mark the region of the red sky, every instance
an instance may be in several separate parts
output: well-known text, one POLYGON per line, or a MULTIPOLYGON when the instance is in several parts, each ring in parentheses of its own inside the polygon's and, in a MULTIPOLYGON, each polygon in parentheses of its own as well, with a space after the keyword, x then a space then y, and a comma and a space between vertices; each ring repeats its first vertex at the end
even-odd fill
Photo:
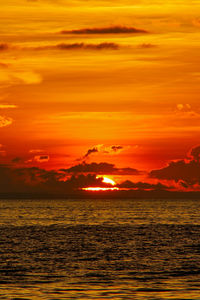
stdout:
MULTIPOLYGON (((200 70, 199 57, 200 1, 149 1, 143 0, 133 1, 107 0, 103 1, 61 0, 38 0, 32 1, 8 0, 1 6, 2 14, 1 25, 0 64, 0 164, 15 168, 24 168, 36 167, 49 170, 63 168, 67 169, 84 161, 88 164, 106 162, 115 165, 118 169, 127 167, 143 171, 137 178, 130 174, 111 174, 119 183, 126 179, 151 181, 148 174, 152 170, 164 168, 172 161, 186 159, 189 151, 199 144, 200 120, 199 94, 200 70), (97 149, 84 158, 89 149, 97 149), (114 151, 112 147, 120 147, 114 151)), ((192 168, 190 185, 198 184, 198 179, 194 184, 192 168)), ((159 181, 164 178, 155 178, 159 181)))

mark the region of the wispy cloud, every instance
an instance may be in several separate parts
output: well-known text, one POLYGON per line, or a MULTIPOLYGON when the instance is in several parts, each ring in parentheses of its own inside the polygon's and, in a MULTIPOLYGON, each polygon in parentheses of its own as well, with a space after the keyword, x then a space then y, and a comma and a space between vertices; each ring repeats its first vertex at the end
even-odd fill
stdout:
MULTIPOLYGON (((2 72, 0 74, 0 86, 6 86, 22 84, 28 84, 26 85, 33 84, 37 84, 42 82, 42 80, 43 80, 41 75, 32 70, 27 70, 25 67, 24 70, 21 70, 17 68, 11 67, 13 68, 9 68, 2 70, 2 72)), ((0 106, 1 104, 0 108, 16 108, 17 106, 13 104, 7 104, 1 103, 0 106)))
POLYGON ((0 109, 11 109, 9 108, 13 109, 11 108, 16 108, 19 106, 12 104, 1 104, 0 102, 0 109))
POLYGON ((32 158, 29 159, 24 162, 27 163, 35 163, 33 162, 40 163, 45 163, 49 161, 50 160, 50 156, 45 154, 41 155, 36 155, 32 158))
MULTIPOLYGON (((0 67, 3 68, 8 68, 9 66, 9 64, 2 62, 0 62, 0 67)), ((0 51, 1 51, 1 50, 0 49, 0 51)))
POLYGON ((79 35, 84 34, 125 34, 129 33, 136 34, 143 33, 141 34, 146 34, 149 32, 143 29, 139 29, 134 27, 118 26, 120 25, 116 26, 105 27, 95 28, 86 28, 70 30, 63 30, 59 32, 62 34, 75 34, 79 35))
POLYGON ((119 48, 119 44, 118 44, 111 42, 104 42, 96 44, 80 42, 81 43, 61 43, 52 45, 32 46, 34 47, 28 46, 24 47, 24 46, 13 45, 9 44, 0 44, 0 51, 19 50, 35 51, 50 50, 101 50, 108 49, 115 50, 119 48))
POLYGON ((119 145, 114 145, 108 146, 102 144, 98 145, 97 145, 87 150, 86 154, 81 158, 77 160, 83 160, 87 159, 91 155, 96 153, 111 154, 115 154, 119 153, 123 150, 127 148, 128 147, 126 147, 119 145))
POLYGON ((29 153, 41 153, 45 151, 41 149, 40 149, 31 149, 30 148, 29 153))
POLYGON ((26 84, 37 84, 42 82, 42 78, 41 75, 33 71, 23 71, 19 72, 18 71, 14 72, 13 76, 14 76, 16 80, 20 81, 26 84))
POLYGON ((145 43, 138 45, 138 47, 144 49, 148 49, 158 47, 156 45, 149 43, 145 43))
POLYGON ((0 117, 0 127, 4 127, 12 124, 13 123, 13 119, 9 117, 1 116, 0 117))
POLYGON ((37 162, 41 163, 46 162, 48 162, 50 158, 49 155, 36 155, 35 157, 34 155, 34 160, 37 162))

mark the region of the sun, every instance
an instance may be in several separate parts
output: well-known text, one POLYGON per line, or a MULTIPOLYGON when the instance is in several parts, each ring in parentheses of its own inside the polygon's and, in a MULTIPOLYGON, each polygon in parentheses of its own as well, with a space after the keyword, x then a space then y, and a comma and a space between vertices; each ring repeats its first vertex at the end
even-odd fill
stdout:
POLYGON ((90 187, 82 188, 82 190, 91 191, 112 191, 119 190, 118 186, 117 188, 116 186, 116 182, 113 180, 105 176, 96 176, 97 180, 98 178, 103 180, 101 181, 104 183, 106 183, 112 185, 112 187, 90 187))
MULTIPOLYGON (((103 178, 102 182, 110 184, 114 186, 115 185, 117 184, 111 179, 105 176, 103 176, 103 178)), ((97 178, 102 178, 102 176, 98 176, 95 178, 99 179, 97 178)))
POLYGON ((102 187, 89 187, 85 188, 82 188, 82 190, 89 191, 95 191, 93 192, 100 191, 112 191, 119 190, 119 188, 117 187, 108 187, 110 188, 102 187))

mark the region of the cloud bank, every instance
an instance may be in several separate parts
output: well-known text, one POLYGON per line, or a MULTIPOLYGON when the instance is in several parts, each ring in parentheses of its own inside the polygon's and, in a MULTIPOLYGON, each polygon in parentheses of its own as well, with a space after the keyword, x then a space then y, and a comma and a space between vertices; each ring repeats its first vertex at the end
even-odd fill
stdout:
POLYGON ((104 162, 98 163, 93 162, 88 164, 89 163, 82 162, 84 163, 78 164, 67 169, 63 169, 61 170, 67 173, 71 173, 75 174, 80 173, 88 173, 109 175, 139 175, 142 173, 138 170, 133 168, 118 168, 113 164, 108 163, 104 162))
POLYGON ((127 180, 117 185, 119 186, 117 187, 126 189, 147 190, 167 190, 172 188, 174 187, 167 186, 161 183, 153 184, 145 182, 133 182, 129 180, 127 180))
POLYGON ((0 193, 26 193, 39 194, 37 193, 46 194, 65 194, 84 187, 93 186, 98 186, 107 187, 111 185, 104 183, 102 178, 96 178, 96 174, 85 174, 73 175, 66 179, 66 174, 60 171, 50 170, 50 171, 35 167, 25 168, 12 168, 6 165, 0 165, 0 193))
POLYGON ((192 186, 196 184, 200 185, 200 146, 195 146, 197 147, 192 148, 188 155, 188 158, 182 160, 172 161, 165 167, 157 170, 152 170, 150 173, 150 177, 155 178, 162 180, 173 180, 173 181, 181 183, 182 187, 187 187, 192 186))

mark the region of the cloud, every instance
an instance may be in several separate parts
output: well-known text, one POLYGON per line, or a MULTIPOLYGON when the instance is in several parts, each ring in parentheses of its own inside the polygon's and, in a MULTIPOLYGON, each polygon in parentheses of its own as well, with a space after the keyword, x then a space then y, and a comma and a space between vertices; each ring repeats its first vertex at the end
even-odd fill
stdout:
POLYGON ((11 162, 15 164, 17 164, 23 161, 21 157, 16 157, 12 159, 11 162))
POLYGON ((197 147, 193 147, 190 152, 189 155, 189 156, 197 162, 199 162, 200 160, 200 146, 195 146, 197 147))
POLYGON ((142 173, 139 170, 131 168, 116 168, 114 164, 106 163, 107 162, 95 163, 95 162, 87 164, 88 163, 82 162, 84 163, 78 164, 67 169, 63 169, 61 170, 67 173, 74 173, 72 174, 81 173, 85 173, 102 174, 107 175, 105 174, 122 175, 138 175, 142 173))
POLYGON ((88 174, 86 175, 80 174, 82 175, 75 176, 71 176, 71 178, 66 181, 65 182, 66 186, 71 187, 78 189, 90 186, 91 187, 96 187, 94 186, 103 187, 108 187, 111 185, 103 182, 103 178, 96 178, 96 175, 92 174, 88 174))
POLYGON ((46 170, 35 167, 27 168, 12 168, 6 165, 0 165, 0 189, 1 193, 20 193, 43 194, 53 194, 57 195, 61 194, 65 194, 84 187, 91 186, 98 186, 107 187, 111 185, 102 182, 103 178, 96 178, 96 175, 90 174, 85 175, 81 174, 76 176, 72 175, 70 178, 65 178, 66 174, 60 171, 50 170, 46 170))
POLYGON ((48 155, 38 155, 34 156, 34 161, 41 163, 46 162, 48 162, 50 158, 48 155))
POLYGON ((118 152, 122 150, 124 148, 121 146, 111 146, 111 148, 114 152, 118 152))
POLYGON ((63 174, 53 170, 48 171, 48 170, 37 168, 39 167, 21 168, 14 169, 7 167, 9 173, 10 172, 13 176, 13 177, 17 179, 18 180, 22 180, 23 183, 26 183, 32 185, 44 183, 48 181, 58 181, 64 177, 63 174))
MULTIPOLYGON (((25 161, 25 163, 35 163, 33 162, 40 163, 44 163, 49 161, 50 160, 50 156, 45 154, 41 154, 43 155, 36 155, 33 157, 25 161)), ((36 152, 31 152, 34 153, 38 153, 36 152)))
POLYGON ((1 149, 4 147, 2 146, 4 145, 0 144, 0 156, 6 156, 6 151, 1 149))
POLYGON ((5 109, 16 108, 19 106, 12 104, 0 104, 0 109, 5 109))
POLYGON ((42 82, 42 78, 40 74, 36 73, 33 71, 23 71, 17 72, 17 71, 12 74, 11 73, 11 77, 13 77, 13 79, 17 79, 17 80, 29 85, 30 84, 37 84, 42 82))
POLYGON ((192 22, 195 27, 200 27, 200 18, 198 17, 196 18, 194 18, 192 22))
POLYGON ((148 49, 157 47, 157 46, 150 43, 145 43, 141 44, 138 46, 139 48, 148 49))
MULTIPOLYGON (((0 67, 3 68, 8 68, 9 64, 2 62, 0 62, 0 67)), ((1 50, 0 49, 0 51, 1 51, 1 50)))
POLYGON ((115 154, 119 153, 126 148, 120 145, 104 146, 106 145, 101 144, 99 145, 97 145, 87 150, 86 154, 82 157, 83 158, 78 159, 78 161, 87 159, 90 155, 96 153, 111 154, 115 154))
POLYGON ((135 182, 137 183, 127 180, 123 182, 122 183, 117 185, 120 188, 131 189, 148 190, 167 190, 173 188, 168 186, 162 184, 162 183, 153 184, 144 182, 135 182))
POLYGON ((184 160, 171 161, 167 166, 161 169, 156 170, 152 170, 149 175, 150 175, 150 177, 156 178, 162 180, 174 180, 175 182, 179 182, 183 186, 191 186, 196 184, 200 184, 200 146, 195 146, 197 147, 192 148, 189 154, 189 158, 187 158, 184 160))
POLYGON ((191 109, 191 105, 189 104, 183 104, 179 103, 179 105, 178 103, 176 107, 178 111, 187 112, 189 111, 190 113, 191 109))
POLYGON ((0 43, 0 51, 4 51, 9 49, 10 48, 9 44, 5 43, 0 43))
POLYGON ((6 156, 6 151, 4 150, 0 150, 0 156, 6 156))
POLYGON ((9 117, 1 116, 0 117, 0 128, 3 127, 11 125, 13 123, 13 119, 9 117))
MULTIPOLYGON (((26 84, 37 84, 42 82, 42 78, 41 75, 33 71, 27 70, 21 71, 23 70, 18 70, 13 68, 9 68, 7 69, 2 71, 0 75, 0 84, 7 85, 26 84)), ((14 108, 14 105, 11 106, 6 108, 14 108)))
POLYGON ((103 42, 105 43, 93 44, 78 43, 70 44, 60 44, 56 45, 56 48, 63 50, 80 49, 96 50, 111 49, 115 50, 119 48, 119 45, 115 43, 107 42, 103 42))
POLYGON ((63 30, 58 33, 65 34, 75 34, 79 35, 84 34, 128 34, 126 33, 140 34, 138 33, 146 34, 149 32, 147 31, 142 29, 138 29, 133 27, 119 26, 110 26, 110 27, 92 28, 86 28, 71 30, 63 30))
POLYGON ((119 48, 119 44, 118 44, 111 42, 104 42, 97 44, 89 44, 81 42, 82 43, 63 43, 52 45, 39 46, 29 47, 24 47, 7 44, 6 43, 6 47, 0 45, 0 51, 17 50, 33 51, 52 50, 103 50, 105 49, 116 50, 119 48))
POLYGON ((93 153, 95 153, 99 152, 98 148, 96 147, 93 148, 88 150, 87 152, 83 157, 83 159, 85 159, 93 153))
POLYGON ((41 149, 32 149, 28 151, 30 152, 28 153, 40 153, 45 151, 41 149))

